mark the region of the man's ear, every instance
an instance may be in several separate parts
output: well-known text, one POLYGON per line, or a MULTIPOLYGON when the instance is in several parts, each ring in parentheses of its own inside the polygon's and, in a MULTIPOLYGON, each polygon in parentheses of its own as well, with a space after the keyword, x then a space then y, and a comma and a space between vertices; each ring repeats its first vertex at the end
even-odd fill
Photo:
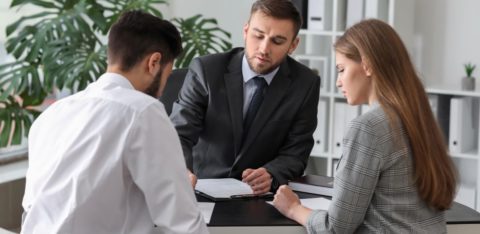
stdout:
POLYGON ((297 36, 293 41, 290 46, 289 51, 288 49, 288 54, 290 55, 294 52, 298 45, 300 40, 301 39, 297 36))
POLYGON ((157 52, 154 52, 148 57, 147 62, 147 69, 150 74, 155 75, 160 67, 160 65, 162 57, 161 53, 157 52))
POLYGON ((245 41, 247 37, 247 33, 249 28, 249 22, 245 23, 245 24, 243 28, 243 37, 245 41))

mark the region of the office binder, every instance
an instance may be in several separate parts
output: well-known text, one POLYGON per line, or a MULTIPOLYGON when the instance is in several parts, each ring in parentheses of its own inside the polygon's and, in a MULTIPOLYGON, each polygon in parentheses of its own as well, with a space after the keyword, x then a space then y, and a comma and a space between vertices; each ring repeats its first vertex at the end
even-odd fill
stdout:
POLYGON ((313 134, 314 140, 314 145, 312 149, 312 153, 313 155, 317 155, 325 152, 326 151, 327 139, 327 119, 325 118, 327 111, 327 101, 323 99, 320 99, 319 101, 318 108, 317 117, 318 123, 317 121, 317 126, 313 134))
POLYGON ((476 136, 477 136, 476 131, 477 126, 474 121, 478 121, 478 119, 474 118, 473 105, 473 98, 469 97, 465 97, 461 98, 455 97, 450 100, 450 118, 449 135, 449 147, 450 153, 464 153, 472 150, 475 148, 476 136))
POLYGON ((310 0, 292 0, 292 2, 295 6, 301 15, 303 23, 302 24, 301 28, 303 29, 307 29, 308 27, 308 1, 310 0))
POLYGON ((332 2, 334 1, 328 0, 308 0, 308 29, 313 30, 324 30, 328 29, 331 25, 332 19, 332 2))
POLYGON ((289 181, 288 185, 292 190, 296 191, 309 193, 327 196, 333 196, 333 177, 329 177, 316 175, 306 175, 299 178, 289 181))
POLYGON ((342 154, 343 142, 343 137, 348 129, 348 125, 351 120, 358 116, 358 108, 353 106, 348 105, 347 103, 339 102, 335 102, 334 107, 334 115, 333 119, 334 123, 333 136, 333 153, 336 158, 340 158, 342 154))
POLYGON ((388 0, 365 0, 365 17, 363 18, 374 18, 383 20, 387 20, 388 18, 388 0))
POLYGON ((347 0, 346 22, 346 24, 347 28, 360 21, 364 18, 364 0, 347 0))

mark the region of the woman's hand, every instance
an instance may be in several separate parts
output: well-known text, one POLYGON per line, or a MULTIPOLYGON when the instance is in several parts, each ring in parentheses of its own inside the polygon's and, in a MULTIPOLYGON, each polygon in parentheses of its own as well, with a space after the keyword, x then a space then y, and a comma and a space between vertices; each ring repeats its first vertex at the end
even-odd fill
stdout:
POLYGON ((277 191, 274 197, 273 204, 278 211, 287 217, 296 221, 302 225, 305 226, 309 216, 311 212, 311 210, 301 205, 300 201, 297 195, 286 185, 281 185, 277 191))

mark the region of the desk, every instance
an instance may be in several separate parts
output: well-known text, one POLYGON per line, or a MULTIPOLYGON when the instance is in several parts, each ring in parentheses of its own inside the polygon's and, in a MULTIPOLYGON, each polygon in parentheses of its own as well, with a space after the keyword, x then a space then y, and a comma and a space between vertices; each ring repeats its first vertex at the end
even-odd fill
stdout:
MULTIPOLYGON (((216 202, 208 228, 212 234, 221 234, 225 233, 234 234, 254 234, 258 233, 267 234, 306 234, 305 228, 294 221, 287 218, 280 213, 272 206, 268 204, 262 199, 254 199, 252 200, 239 200, 216 202)), ((469 234, 476 234, 480 233, 480 214, 474 210, 458 203, 454 203, 451 209, 446 212, 447 226, 448 233, 469 234)), ((212 202, 209 200, 197 195, 197 201, 212 202)), ((303 194, 298 194, 303 198, 311 197, 317 195, 303 194)))

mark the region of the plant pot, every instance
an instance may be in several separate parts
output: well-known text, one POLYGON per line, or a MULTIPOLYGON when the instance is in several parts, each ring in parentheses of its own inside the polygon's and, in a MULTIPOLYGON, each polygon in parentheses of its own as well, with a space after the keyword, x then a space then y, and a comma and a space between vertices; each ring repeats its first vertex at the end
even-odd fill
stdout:
POLYGON ((475 90, 475 79, 472 77, 463 77, 462 80, 462 90, 475 90))

